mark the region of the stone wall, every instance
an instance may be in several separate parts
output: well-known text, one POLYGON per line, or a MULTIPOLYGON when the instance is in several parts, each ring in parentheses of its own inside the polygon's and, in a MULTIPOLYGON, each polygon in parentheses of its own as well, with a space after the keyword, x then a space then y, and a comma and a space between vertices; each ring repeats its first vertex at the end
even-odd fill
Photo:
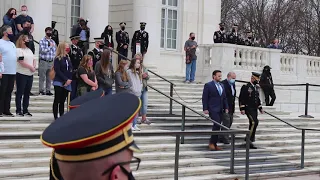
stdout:
MULTIPOLYGON (((214 70, 219 69, 223 71, 223 77, 226 77, 228 72, 233 71, 237 74, 237 79, 240 80, 249 81, 251 76, 251 72, 261 72, 265 65, 270 65, 272 68, 273 79, 275 84, 303 84, 307 83, 320 85, 320 58, 318 57, 288 54, 283 53, 279 50, 234 45, 230 44, 216 44, 212 45, 201 45, 199 58, 197 66, 197 70, 196 79, 203 82, 211 81, 211 75, 214 70)), ((304 107, 306 90, 306 86, 284 87, 275 86, 277 98, 275 106, 281 111, 304 112, 304 107)), ((320 87, 309 87, 309 112, 320 112, 320 87)), ((243 86, 239 82, 237 85, 239 90, 243 86)), ((263 103, 265 98, 262 95, 261 99, 263 103)))

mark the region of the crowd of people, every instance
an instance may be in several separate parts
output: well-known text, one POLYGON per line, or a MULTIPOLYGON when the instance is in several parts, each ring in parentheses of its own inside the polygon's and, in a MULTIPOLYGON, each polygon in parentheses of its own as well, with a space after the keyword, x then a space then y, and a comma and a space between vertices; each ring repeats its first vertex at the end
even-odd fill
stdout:
MULTIPOLYGON (((70 39, 71 43, 59 42, 59 35, 55 27, 56 22, 52 21, 52 27, 48 27, 44 29, 44 36, 39 42, 39 65, 38 69, 39 81, 39 95, 54 96, 52 108, 54 119, 57 119, 65 114, 65 104, 76 98, 84 95, 89 92, 103 89, 105 95, 112 95, 113 84, 115 87, 116 93, 129 92, 140 98, 142 103, 140 115, 141 119, 136 116, 131 126, 133 131, 141 131, 137 124, 151 124, 147 117, 148 91, 147 83, 149 79, 148 70, 143 64, 143 59, 148 47, 148 34, 145 30, 146 23, 141 23, 141 29, 134 35, 132 43, 133 58, 130 62, 124 49, 128 49, 129 43, 129 38, 128 33, 124 31, 126 23, 120 23, 121 29, 116 35, 119 55, 118 60, 118 65, 115 72, 112 63, 112 54, 114 45, 113 40, 113 29, 109 24, 105 29, 99 38, 94 38, 95 42, 95 48, 88 52, 89 45, 90 29, 84 19, 80 18, 78 24, 74 25, 70 39), (53 85, 54 93, 50 91, 53 85)), ((27 15, 27 6, 23 5, 21 8, 21 14, 17 17, 17 10, 11 7, 4 17, 4 24, 1 28, 0 53, 0 76, 1 80, 0 97, 0 116, 14 116, 10 110, 11 97, 15 85, 16 87, 16 116, 32 116, 28 109, 30 96, 33 83, 33 76, 36 71, 36 62, 34 57, 35 49, 33 35, 34 25, 32 17, 27 15)))

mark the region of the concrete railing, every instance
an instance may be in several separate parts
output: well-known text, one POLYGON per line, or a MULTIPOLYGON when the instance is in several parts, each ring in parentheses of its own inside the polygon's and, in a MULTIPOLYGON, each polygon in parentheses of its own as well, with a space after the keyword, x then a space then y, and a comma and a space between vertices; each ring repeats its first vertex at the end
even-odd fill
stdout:
MULTIPOLYGON (((212 72, 217 69, 221 70, 223 74, 223 78, 225 78, 228 72, 233 71, 237 73, 237 79, 246 81, 250 80, 251 72, 262 72, 263 67, 267 65, 271 66, 273 78, 275 84, 320 84, 320 57, 291 54, 281 53, 281 50, 244 46, 229 44, 212 44, 208 45, 199 45, 200 52, 199 53, 197 63, 196 80, 205 83, 212 80, 212 72)), ((305 86, 300 87, 276 87, 275 90, 277 95, 276 106, 278 110, 285 111, 297 111, 304 112, 305 86)), ((320 97, 320 88, 316 87, 312 87, 310 90, 310 98, 309 107, 311 112, 316 112, 320 110, 320 99, 314 97, 320 97)), ((237 88, 241 88, 240 83, 237 88)), ((261 100, 264 101, 263 97, 261 100)))

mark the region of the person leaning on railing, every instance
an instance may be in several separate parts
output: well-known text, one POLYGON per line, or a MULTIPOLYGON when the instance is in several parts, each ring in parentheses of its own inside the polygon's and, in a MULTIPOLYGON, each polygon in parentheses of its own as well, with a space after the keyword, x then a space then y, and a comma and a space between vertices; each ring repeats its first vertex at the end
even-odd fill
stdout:
POLYGON ((126 71, 126 67, 128 63, 128 61, 126 60, 121 60, 119 64, 118 68, 115 74, 115 85, 116 93, 129 92, 130 92, 130 87, 131 89, 132 83, 130 81, 130 79, 126 71))

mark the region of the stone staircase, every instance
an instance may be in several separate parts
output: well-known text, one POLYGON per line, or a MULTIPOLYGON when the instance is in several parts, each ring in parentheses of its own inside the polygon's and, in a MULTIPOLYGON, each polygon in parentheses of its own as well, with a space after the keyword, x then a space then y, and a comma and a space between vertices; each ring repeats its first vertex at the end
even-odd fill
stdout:
MULTIPOLYGON (((307 132, 305 150, 305 169, 300 170, 300 155, 301 131, 296 130, 267 115, 261 115, 255 143, 259 148, 255 150, 250 150, 250 180, 320 173, 320 132, 307 132)), ((179 179, 186 180, 230 180, 235 178, 244 179, 245 161, 245 149, 240 147, 243 143, 244 135, 236 135, 235 164, 235 174, 229 174, 230 152, 230 145, 220 145, 225 150, 217 152, 208 151, 208 145, 209 137, 199 136, 185 136, 185 143, 180 146, 180 158, 179 179)), ((9 180, 47 180, 49 172, 48 166, 51 150, 43 146, 39 139, 18 139, 0 140, 0 179, 9 180)), ((143 153, 135 155, 142 159, 140 169, 134 174, 137 180, 149 180, 154 179, 173 180, 174 162, 175 137, 165 136, 161 137, 135 137, 136 142, 143 151, 143 153)), ((40 135, 53 119, 51 112, 53 97, 43 96, 32 96, 30 100, 30 112, 34 114, 33 118, 24 117, 14 117, 10 118, 4 117, 0 119, 0 136, 40 135)), ((151 89, 149 89, 149 118, 154 122, 150 125, 140 125, 142 131, 150 132, 181 129, 181 105, 173 103, 173 115, 168 115, 169 109, 169 99, 151 89)), ((202 113, 201 99, 203 84, 184 84, 182 77, 167 76, 166 78, 173 81, 176 85, 175 90, 184 101, 180 100, 175 93, 173 97, 202 113)), ((304 127, 320 128, 320 118, 310 119, 303 119, 292 115, 288 112, 279 112, 274 108, 265 106, 265 110, 297 126, 304 127)), ((187 110, 187 114, 185 127, 186 131, 191 130, 211 130, 212 123, 187 110)), ((168 83, 152 75, 149 84, 169 95, 170 89, 168 83)), ((237 129, 248 129, 248 122, 247 117, 240 115, 238 107, 232 128, 237 129)), ((33 92, 38 92, 38 77, 35 76, 33 92)), ((12 107, 12 112, 15 112, 13 96, 12 107)))

